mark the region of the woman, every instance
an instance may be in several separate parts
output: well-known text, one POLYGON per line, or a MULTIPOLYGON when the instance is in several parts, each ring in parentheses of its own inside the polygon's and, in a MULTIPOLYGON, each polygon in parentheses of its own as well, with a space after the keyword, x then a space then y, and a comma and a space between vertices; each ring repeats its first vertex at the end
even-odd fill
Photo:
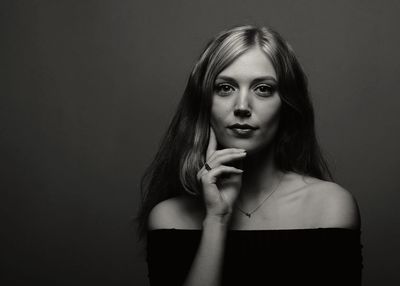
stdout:
POLYGON ((292 50, 277 32, 265 27, 239 26, 223 32, 210 41, 191 73, 185 92, 159 151, 142 182, 145 197, 139 215, 141 235, 147 235, 147 258, 151 285, 275 285, 290 285, 303 282, 309 285, 361 285, 362 262, 360 236, 360 218, 356 201, 350 193, 334 182, 320 151, 315 135, 313 109, 309 97, 305 75, 292 50))

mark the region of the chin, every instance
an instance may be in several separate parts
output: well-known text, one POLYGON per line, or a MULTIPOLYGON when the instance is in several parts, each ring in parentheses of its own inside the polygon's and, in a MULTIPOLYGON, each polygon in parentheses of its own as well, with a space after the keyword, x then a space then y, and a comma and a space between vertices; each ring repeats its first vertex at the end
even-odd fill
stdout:
POLYGON ((243 149, 246 150, 247 153, 254 153, 258 150, 262 149, 263 146, 258 146, 249 142, 225 142, 221 144, 218 144, 218 149, 233 148, 243 149))
POLYGON ((253 154, 261 152, 264 152, 268 149, 272 148, 273 143, 269 140, 265 141, 265 140, 261 142, 257 140, 243 140, 237 139, 239 140, 221 140, 221 142, 218 142, 218 148, 216 149, 234 148, 243 149, 249 154, 253 154))

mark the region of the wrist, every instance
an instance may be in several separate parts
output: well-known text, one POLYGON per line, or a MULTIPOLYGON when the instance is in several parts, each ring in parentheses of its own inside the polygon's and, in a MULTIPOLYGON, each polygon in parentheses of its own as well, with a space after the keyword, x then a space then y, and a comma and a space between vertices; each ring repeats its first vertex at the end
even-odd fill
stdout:
POLYGON ((207 215, 203 221, 203 228, 210 227, 218 227, 227 228, 229 219, 228 216, 209 215, 207 215))

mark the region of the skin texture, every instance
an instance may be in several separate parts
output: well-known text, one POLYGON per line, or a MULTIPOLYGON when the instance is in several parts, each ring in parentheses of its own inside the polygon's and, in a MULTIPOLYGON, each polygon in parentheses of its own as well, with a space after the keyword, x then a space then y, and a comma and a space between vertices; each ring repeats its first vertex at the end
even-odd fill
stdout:
POLYGON ((271 147, 278 126, 281 101, 276 85, 276 72, 270 61, 260 48, 255 46, 244 53, 218 75, 215 81, 211 116, 210 137, 206 155, 206 160, 213 170, 200 169, 197 176, 203 187, 204 201, 199 201, 187 196, 172 198, 161 203, 154 208, 149 219, 149 229, 174 227, 179 228, 200 229, 205 220, 218 221, 232 229, 265 229, 332 227, 359 228, 360 224, 357 204, 350 193, 337 184, 290 172, 282 174, 273 164, 271 147), (238 136, 226 127, 235 123, 247 123, 259 128, 245 138, 238 136), (250 221, 233 206, 238 203, 242 209, 249 211, 255 208, 278 183, 278 188, 254 215, 250 221))
POLYGON ((242 175, 239 171, 244 167, 242 163, 238 164, 239 169, 225 165, 234 161, 240 161, 247 156, 247 152, 256 153, 267 146, 273 138, 278 127, 281 101, 277 91, 277 85, 276 72, 269 59, 259 47, 253 47, 238 58, 218 75, 215 81, 211 114, 210 139, 207 150, 206 157, 207 163, 213 170, 201 169, 196 177, 202 182, 206 215, 216 218, 227 224, 234 209, 234 205, 240 193, 242 185, 242 175), (247 134, 239 134, 228 127, 235 123, 252 125, 256 129, 247 134))
POLYGON ((207 170, 203 167, 198 173, 197 177, 201 182, 203 186, 203 195, 206 212, 206 216, 214 217, 226 224, 228 223, 231 214, 233 210, 233 206, 240 192, 242 180, 242 170, 234 167, 223 165, 226 163, 233 160, 237 160, 245 157, 246 153, 243 149, 229 148, 220 150, 216 150, 217 142, 213 128, 211 132, 208 146, 206 154, 207 162, 212 168, 211 170, 207 170), (226 175, 222 179, 221 175, 226 175))
POLYGON ((275 70, 271 62, 262 50, 258 47, 253 47, 242 55, 237 59, 217 76, 213 97, 211 117, 211 124, 216 134, 217 141, 220 143, 222 148, 241 148, 246 150, 249 154, 254 153, 269 144, 276 132, 279 121, 279 113, 281 102, 277 89, 277 79, 275 70), (258 128, 247 137, 238 136, 230 129, 227 127, 235 123, 246 123, 258 128))
POLYGON ((279 172, 274 164, 271 146, 278 127, 281 102, 277 89, 276 73, 269 59, 258 47, 254 47, 243 54, 217 76, 214 90, 211 117, 210 137, 206 153, 206 162, 213 169, 209 170, 202 167, 197 174, 197 179, 201 182, 203 191, 203 202, 195 201, 191 198, 185 197, 172 198, 157 205, 152 211, 149 218, 149 229, 167 228, 198 229, 202 230, 200 243, 184 285, 189 286, 209 285, 214 286, 220 285, 227 229, 269 229, 331 227, 359 228, 359 223, 357 206, 352 196, 338 185, 313 178, 307 178, 308 183, 300 174, 279 172), (250 210, 261 203, 264 197, 276 189, 265 204, 249 219, 235 209, 235 203, 240 202, 243 209, 250 210), (226 127, 236 123, 249 124, 258 128, 245 136, 226 127), (234 167, 231 162, 239 162, 234 167))
MULTIPOLYGON (((283 175, 276 169, 272 156, 272 144, 279 125, 280 111, 282 103, 279 95, 276 71, 268 57, 257 45, 244 53, 218 74, 215 81, 211 113, 211 125, 218 143, 217 149, 236 148, 246 150, 246 157, 226 163, 235 166, 244 170, 244 174, 240 177, 232 175, 230 180, 241 180, 237 184, 241 189, 238 195, 238 199, 243 209, 251 210, 260 203, 270 190, 278 185, 283 175), (248 124, 257 128, 248 134, 239 134, 229 127, 235 123, 248 124)), ((235 202, 231 202, 232 208, 235 202)))

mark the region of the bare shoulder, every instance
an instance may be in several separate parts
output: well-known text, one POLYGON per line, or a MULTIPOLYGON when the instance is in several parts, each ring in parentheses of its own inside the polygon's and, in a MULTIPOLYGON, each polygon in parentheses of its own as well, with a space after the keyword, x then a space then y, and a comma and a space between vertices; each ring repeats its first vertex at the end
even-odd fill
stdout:
POLYGON ((201 228, 201 206, 199 202, 196 198, 188 196, 178 196, 163 201, 157 204, 152 210, 149 215, 148 224, 148 230, 157 229, 169 229, 173 228, 180 229, 194 229, 201 228))
POLYGON ((352 193, 336 183, 321 180, 309 185, 308 189, 310 201, 309 201, 318 218, 318 224, 320 227, 333 228, 338 228, 359 229, 361 224, 360 219, 359 207, 355 198, 352 193))

